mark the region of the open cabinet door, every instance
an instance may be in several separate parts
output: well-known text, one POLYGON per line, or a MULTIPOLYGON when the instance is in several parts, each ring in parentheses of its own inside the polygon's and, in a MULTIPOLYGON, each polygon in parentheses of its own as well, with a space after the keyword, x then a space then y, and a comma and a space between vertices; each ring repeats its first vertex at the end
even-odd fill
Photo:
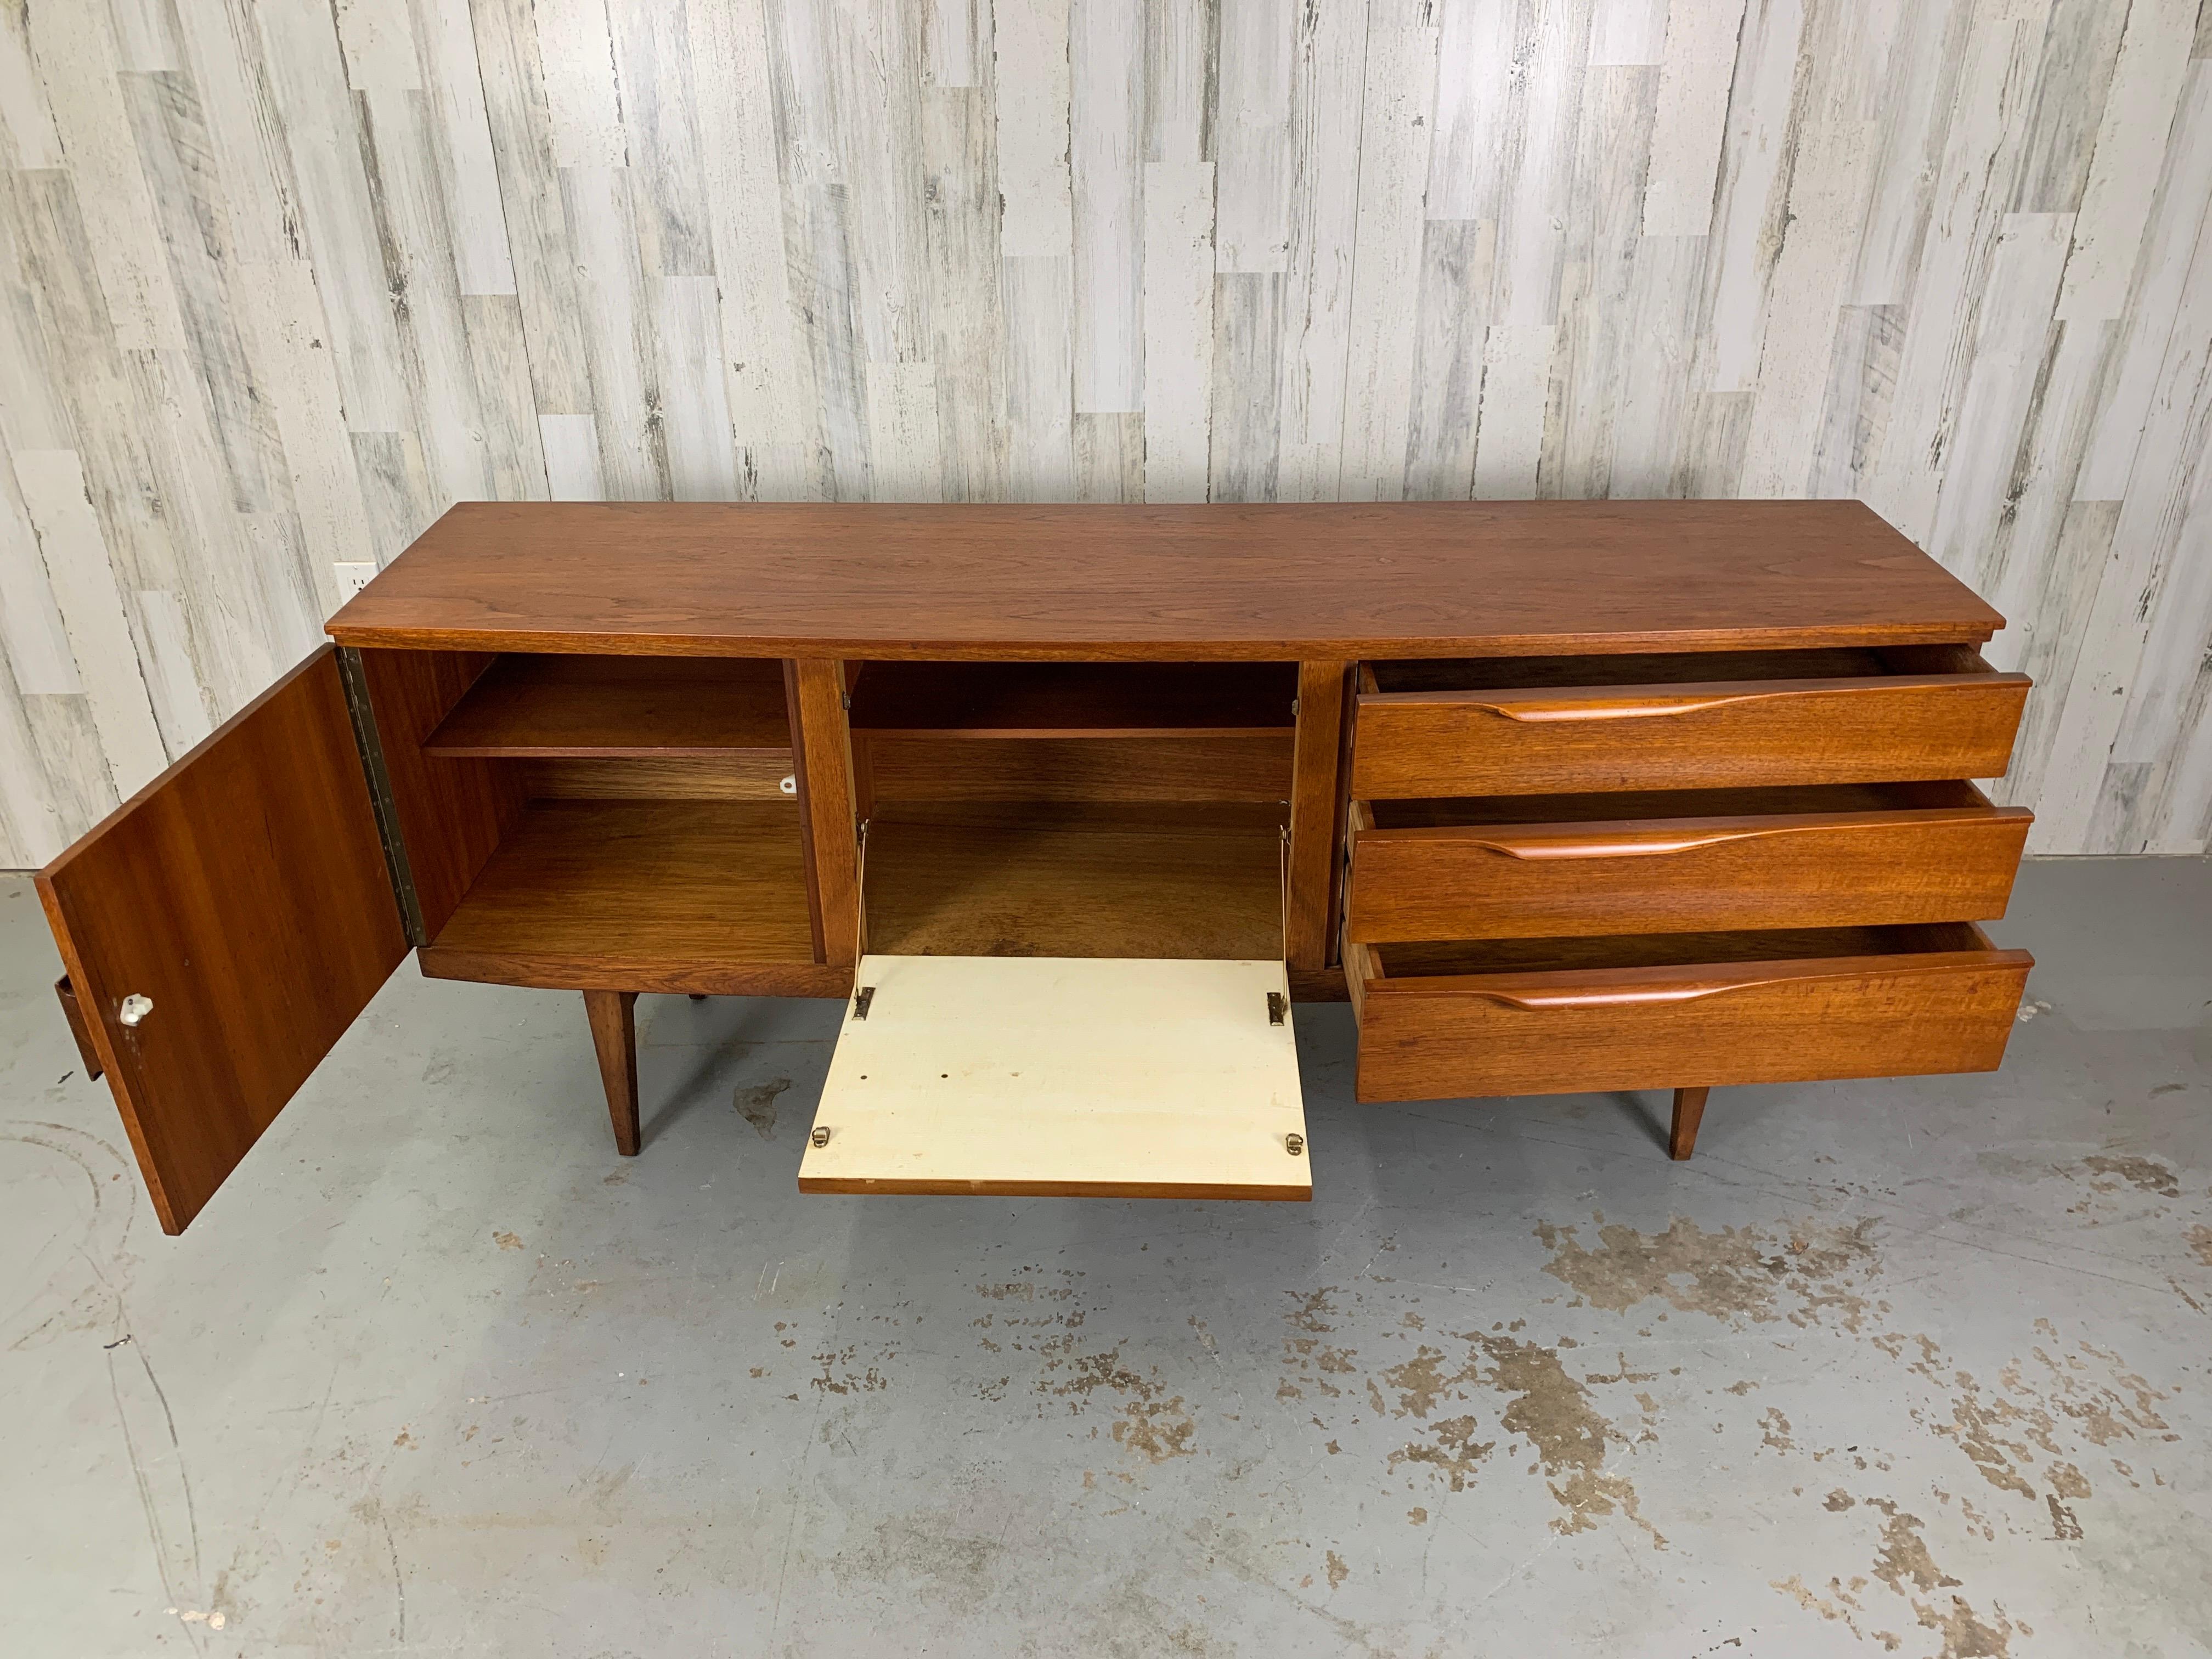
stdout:
POLYGON ((163 1230, 174 1235, 190 1222, 398 965, 407 948, 333 647, 323 647, 39 873, 38 885, 92 1045, 106 1073, 163 1230))

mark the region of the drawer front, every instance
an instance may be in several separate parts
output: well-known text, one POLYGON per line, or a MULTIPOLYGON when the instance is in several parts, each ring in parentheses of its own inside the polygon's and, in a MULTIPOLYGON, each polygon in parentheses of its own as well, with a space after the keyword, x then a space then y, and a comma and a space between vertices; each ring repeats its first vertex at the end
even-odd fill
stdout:
POLYGON ((1442 940, 1986 920, 2003 915, 2032 815, 2024 810, 1984 806, 1954 810, 1406 829, 1372 829, 1355 812, 1346 936, 1360 942, 1442 940))
POLYGON ((1356 1096, 1362 1102, 1746 1084, 1994 1070, 2001 1062, 2032 960, 2025 952, 1987 949, 1919 956, 1411 979, 1375 977, 1369 947, 1352 945, 1346 955, 1361 1024, 1356 1096))
POLYGON ((1352 793, 1364 799, 1659 788, 1745 787, 1833 782, 1994 777, 2005 771, 2030 681, 2023 675, 1983 672, 1642 686, 1362 694, 1357 702, 1352 793))

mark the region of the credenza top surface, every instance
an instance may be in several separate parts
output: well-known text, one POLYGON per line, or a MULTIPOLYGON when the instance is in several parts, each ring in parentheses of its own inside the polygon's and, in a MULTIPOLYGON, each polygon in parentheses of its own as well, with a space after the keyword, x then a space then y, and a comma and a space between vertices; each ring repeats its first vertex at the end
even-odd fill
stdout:
POLYGON ((328 624, 342 645, 523 651, 941 659, 1307 659, 1980 641, 2002 625, 2002 617, 1871 510, 1857 501, 1656 501, 1167 506, 615 503, 461 503, 447 512, 328 624))

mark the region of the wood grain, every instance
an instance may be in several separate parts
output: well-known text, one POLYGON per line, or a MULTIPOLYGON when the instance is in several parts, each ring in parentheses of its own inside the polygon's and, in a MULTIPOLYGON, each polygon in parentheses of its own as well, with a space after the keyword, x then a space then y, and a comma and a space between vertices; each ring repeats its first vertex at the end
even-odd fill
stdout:
POLYGON ((848 969, 859 954, 859 856, 855 793, 845 698, 847 681, 843 665, 833 659, 801 658, 794 663, 795 698, 791 707, 796 759, 805 778, 803 808, 811 854, 807 866, 818 924, 821 960, 848 969))
POLYGON ((871 825, 866 870, 868 948, 878 954, 1253 959, 1279 958, 1283 945, 1280 811, 1264 808, 1054 807, 1034 803, 1001 807, 879 809, 871 825))
POLYGON ((514 765, 522 793, 529 799, 771 799, 792 798, 784 783, 797 781, 790 750, 726 750, 725 759, 684 756, 674 758, 571 759, 525 761, 514 765))
POLYGON ((1649 501, 1224 507, 568 504, 463 503, 453 507, 329 623, 339 641, 493 649, 915 659, 1272 659, 1717 648, 1984 640, 2002 619, 1858 502, 1649 501))
POLYGON ((979 739, 955 744, 908 736, 877 734, 859 740, 855 753, 864 752, 872 798, 877 801, 1157 801, 1278 803, 1291 798, 1294 738, 1288 730, 1253 736, 979 739))
POLYGON ((179 1232, 201 1209, 397 966, 407 950, 332 651, 325 647, 301 665, 40 873, 37 887, 164 1231, 179 1232), (149 998, 152 1009, 135 1025, 119 1017, 125 997, 149 998))
POLYGON ((636 992, 586 989, 583 995, 588 1024, 602 1077, 618 1155, 635 1157, 641 1149, 635 1007, 636 992))
POLYGON ((2029 684, 2024 676, 1984 673, 1933 676, 1888 675, 1861 679, 1755 680, 1606 687, 1383 692, 1360 696, 1356 713, 1359 732, 1351 788, 1361 799, 1675 787, 1686 788, 2000 776, 2006 769, 2029 684))
POLYGON ((65 974, 55 981, 55 991, 88 1079, 96 1080, 104 1075, 104 1066, 80 1000, 69 977, 65 974))
POLYGON ((748 659, 511 655, 497 659, 422 745, 426 752, 444 757, 592 758, 724 755, 733 750, 789 750, 790 734, 780 663, 748 659))
POLYGON ((1948 807, 1911 807, 1910 789, 1879 810, 1748 812, 1629 817, 1627 807, 1586 805, 1607 817, 1582 818, 1563 811, 1548 822, 1488 821, 1481 801, 1451 803, 1463 816, 1455 822, 1402 824, 1384 802, 1375 815, 1383 827, 1355 833, 1346 936, 1366 942, 1982 920, 2002 916, 2031 819, 2024 810, 1992 808, 1971 786, 1960 786, 1968 801, 1948 807))
POLYGON ((1587 940, 1382 949, 1362 990, 1357 1097, 1367 1101, 1671 1087, 1692 1075, 1711 1085, 1990 1070, 2000 1064, 2032 960, 2025 951, 1994 950, 1971 923, 1943 927, 1587 940))
POLYGON ((813 957, 797 811, 789 802, 558 800, 530 803, 449 921, 421 954, 425 974, 483 977, 458 970, 466 962, 503 958, 519 982, 582 989, 698 989, 766 982, 753 969, 806 967, 813 957))
POLYGON ((1029 664, 879 663, 866 665, 854 685, 851 723, 856 732, 967 738, 1031 737, 1132 738, 1170 733, 1182 737, 1243 736, 1290 730, 1298 688, 1297 670, 1289 665, 1161 663, 1134 664, 1041 663, 1029 664))
POLYGON ((1668 1146, 1670 1160, 1685 1161, 1692 1157, 1710 1092, 1709 1087, 1677 1087, 1674 1091, 1668 1146))
POLYGON ((1326 968, 1334 933, 1333 903, 1340 838, 1336 819, 1342 795, 1340 774, 1350 664, 1319 661, 1298 665, 1297 735, 1290 802, 1290 840, 1285 947, 1287 961, 1297 969, 1319 969, 1326 968))
POLYGON ((521 811, 524 799, 518 772, 493 762, 430 755, 422 745, 492 660, 477 653, 368 650, 359 653, 360 672, 373 710, 377 743, 426 939, 437 935, 521 811))

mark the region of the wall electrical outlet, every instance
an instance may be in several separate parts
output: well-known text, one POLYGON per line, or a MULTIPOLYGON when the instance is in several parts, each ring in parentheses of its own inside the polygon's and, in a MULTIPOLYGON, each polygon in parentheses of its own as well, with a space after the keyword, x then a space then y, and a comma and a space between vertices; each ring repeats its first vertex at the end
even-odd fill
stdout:
POLYGON ((333 562, 332 567, 341 603, 347 601, 360 592, 379 573, 380 567, 374 562, 333 562))

